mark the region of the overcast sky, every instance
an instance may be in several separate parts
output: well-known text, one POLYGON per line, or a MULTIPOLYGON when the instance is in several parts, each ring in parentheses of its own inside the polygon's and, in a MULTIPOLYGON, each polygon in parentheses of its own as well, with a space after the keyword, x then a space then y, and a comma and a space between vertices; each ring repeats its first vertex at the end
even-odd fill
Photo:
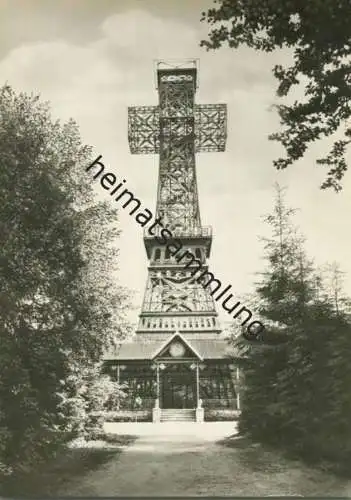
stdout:
MULTIPOLYGON (((145 208, 155 209, 158 157, 151 155, 131 155, 128 148, 127 129, 127 106, 157 104, 157 94, 154 86, 153 59, 200 58, 199 88, 196 97, 197 103, 228 103, 228 137, 226 153, 206 153, 196 156, 202 224, 213 226, 214 238, 210 263, 211 270, 224 283, 231 283, 237 295, 250 291, 257 271, 262 269, 262 246, 257 236, 267 233, 260 217, 273 207, 274 181, 288 186, 287 203, 299 209, 296 219, 307 239, 307 252, 319 264, 336 260, 347 273, 346 288, 351 295, 350 225, 351 191, 351 174, 346 175, 343 192, 320 191, 319 186, 324 177, 323 169, 315 165, 315 159, 326 151, 326 143, 317 143, 304 160, 283 172, 276 172, 271 163, 281 150, 279 145, 268 141, 267 135, 279 127, 278 116, 268 108, 275 102, 276 84, 271 72, 273 62, 289 62, 289 53, 257 54, 247 49, 207 52, 199 46, 199 41, 206 36, 207 25, 200 23, 201 12, 213 2, 203 0, 0 0, 0 73, 2 82, 6 81, 18 90, 39 92, 45 100, 51 101, 53 115, 64 120, 73 117, 79 124, 84 142, 93 146, 97 156, 101 154, 108 170, 127 180, 126 186, 141 199, 145 208)), ((128 214, 121 212, 120 224, 123 231, 120 241, 120 282, 136 291, 134 320, 142 299, 147 273, 147 262, 142 240, 142 229, 128 214)))

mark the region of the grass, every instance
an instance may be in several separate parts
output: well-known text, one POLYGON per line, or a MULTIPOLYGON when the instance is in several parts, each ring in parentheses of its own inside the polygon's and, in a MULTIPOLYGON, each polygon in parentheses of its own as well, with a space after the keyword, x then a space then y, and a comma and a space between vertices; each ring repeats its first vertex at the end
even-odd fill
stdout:
POLYGON ((136 440, 136 436, 107 434, 103 436, 103 440, 87 442, 85 446, 83 444, 65 448, 60 451, 55 458, 32 471, 15 478, 11 478, 3 487, 5 495, 18 496, 56 496, 58 491, 65 485, 77 478, 81 478, 105 464, 114 459, 120 454, 123 448, 136 440))
POLYGON ((248 436, 233 435, 224 440, 221 441, 220 444, 239 449, 243 447, 247 450, 251 450, 254 448, 260 448, 264 449, 266 454, 275 454, 279 453, 283 459, 304 463, 305 465, 321 471, 334 474, 345 479, 351 479, 351 475, 349 463, 348 461, 332 461, 317 455, 314 453, 309 453, 307 449, 304 454, 287 448, 285 449, 281 447, 272 445, 274 444, 253 442, 248 436))
MULTIPOLYGON (((253 474, 264 470, 268 477, 297 478, 298 483, 306 488, 308 495, 314 496, 318 492, 325 490, 329 497, 330 490, 350 485, 350 477, 349 464, 345 464, 346 474, 333 463, 323 460, 315 461, 305 460, 300 456, 291 452, 278 449, 271 445, 254 442, 247 436, 238 435, 234 435, 218 442, 220 445, 234 449, 237 453, 238 463, 245 469, 249 469, 253 474)), ((296 491, 292 494, 296 495, 296 491)))

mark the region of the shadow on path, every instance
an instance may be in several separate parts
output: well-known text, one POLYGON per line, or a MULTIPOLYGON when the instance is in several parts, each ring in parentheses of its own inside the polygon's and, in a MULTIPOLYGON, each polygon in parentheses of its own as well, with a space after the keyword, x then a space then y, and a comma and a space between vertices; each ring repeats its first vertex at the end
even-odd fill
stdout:
POLYGON ((351 492, 351 482, 343 480, 331 474, 305 466, 301 462, 287 459, 279 454, 260 445, 254 444, 245 438, 233 436, 233 425, 213 425, 207 423, 191 426, 170 426, 160 425, 139 427, 139 437, 117 457, 93 471, 60 494, 66 496, 90 496, 94 497, 107 496, 206 496, 287 496, 296 495, 321 497, 330 496, 348 496, 351 492))
POLYGON ((136 440, 138 436, 126 435, 105 435, 103 441, 92 441, 87 443, 83 446, 78 443, 72 448, 63 449, 55 458, 37 468, 35 472, 31 471, 25 474, 11 478, 2 486, 2 494, 13 496, 57 496, 60 491, 75 481, 84 482, 87 476, 102 468, 112 462, 117 460, 122 450, 136 440))

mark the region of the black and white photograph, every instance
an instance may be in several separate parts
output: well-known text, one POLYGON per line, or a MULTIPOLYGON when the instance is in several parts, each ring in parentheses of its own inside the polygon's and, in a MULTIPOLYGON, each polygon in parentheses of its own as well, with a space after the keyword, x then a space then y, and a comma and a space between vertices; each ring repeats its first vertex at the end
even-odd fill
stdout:
POLYGON ((351 0, 0 0, 0 497, 5 498, 227 498, 257 497, 351 498, 351 55, 351 0))

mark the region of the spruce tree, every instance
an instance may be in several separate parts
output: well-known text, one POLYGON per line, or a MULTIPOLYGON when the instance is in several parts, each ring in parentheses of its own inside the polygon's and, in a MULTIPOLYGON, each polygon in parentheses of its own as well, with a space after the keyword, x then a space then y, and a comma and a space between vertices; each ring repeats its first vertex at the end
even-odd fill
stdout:
POLYGON ((245 384, 243 398, 243 409, 239 424, 240 430, 263 442, 268 442, 298 453, 309 459, 326 458, 341 461, 348 457, 351 449, 350 431, 346 423, 349 414, 351 399, 347 386, 351 380, 351 369, 347 361, 348 353, 351 346, 351 329, 346 315, 340 311, 336 312, 335 306, 320 292, 321 278, 304 252, 303 241, 291 221, 292 211, 286 207, 282 190, 278 186, 274 212, 265 218, 273 230, 273 238, 265 240, 266 258, 268 265, 257 286, 257 305, 268 328, 261 344, 253 345, 248 352, 245 369, 245 384))

